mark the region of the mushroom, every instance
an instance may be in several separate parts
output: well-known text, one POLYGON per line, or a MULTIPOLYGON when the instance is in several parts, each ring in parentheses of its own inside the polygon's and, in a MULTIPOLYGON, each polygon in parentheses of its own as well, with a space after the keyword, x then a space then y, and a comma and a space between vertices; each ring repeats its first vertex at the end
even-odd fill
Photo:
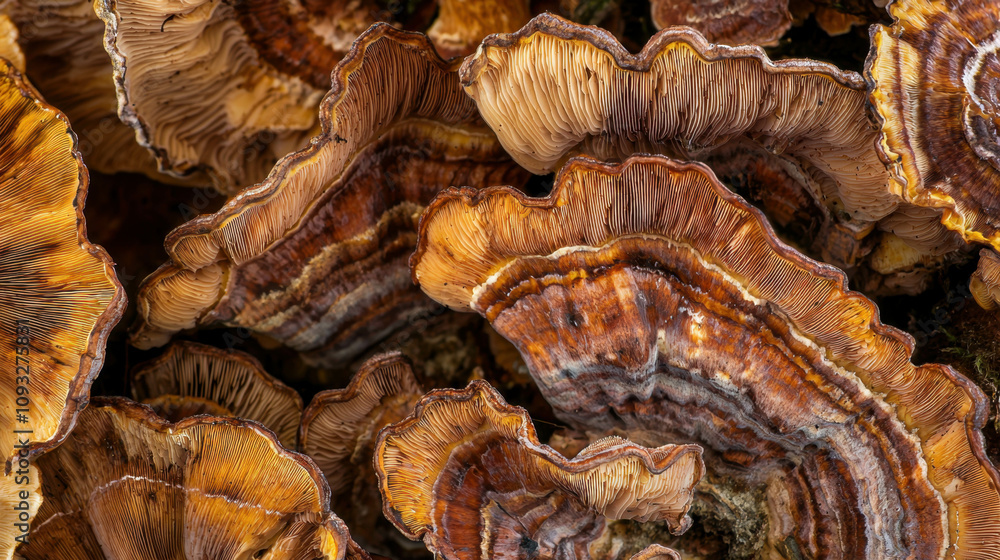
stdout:
MULTIPOLYGON (((809 215, 822 208, 821 225, 805 242, 817 255, 849 270, 871 249, 860 242, 878 222, 909 205, 900 203, 897 186, 873 148, 877 133, 868 120, 864 83, 860 76, 823 63, 804 60, 770 61, 758 46, 713 46, 692 29, 670 28, 656 34, 638 55, 629 54, 613 36, 599 29, 583 27, 544 13, 515 34, 490 36, 459 70, 463 85, 514 160, 536 174, 552 172, 567 156, 577 152, 615 161, 637 152, 658 152, 686 159, 703 159, 724 169, 723 177, 771 184, 778 178, 785 184, 776 191, 761 190, 765 206, 793 205, 786 222, 799 213, 809 215)), ((938 229, 933 235, 908 235, 909 231, 897 228, 895 234, 920 253, 938 256, 955 250, 962 242, 938 224, 938 215, 928 215, 916 230, 938 229)))
MULTIPOLYGON (((140 143, 154 152, 163 169, 182 178, 194 173, 208 173, 217 189, 229 195, 265 179, 279 157, 308 145, 311 137, 321 131, 315 110, 331 83, 330 72, 345 55, 350 56, 351 43, 373 23, 393 16, 376 2, 261 1, 223 2, 216 0, 185 0, 179 4, 158 0, 102 0, 94 5, 107 27, 106 47, 112 58, 122 120, 134 129, 140 143)), ((500 3, 450 0, 441 3, 438 18, 429 32, 445 55, 462 54, 472 51, 486 32, 515 30, 530 17, 526 0, 500 3)))
POLYGON ((9 26, 4 28, 20 40, 20 61, 8 58, 27 75, 48 101, 66 114, 79 138, 78 147, 88 168, 104 173, 131 172, 143 173, 159 181, 190 186, 207 184, 206 176, 198 175, 183 180, 158 172, 156 161, 150 152, 136 142, 134 131, 118 119, 118 102, 112 76, 112 65, 103 43, 104 25, 94 11, 93 2, 86 0, 22 0, 5 3, 0 9, 9 26))
POLYGON ((162 345, 177 330, 212 324, 244 327, 301 351, 310 363, 343 368, 374 345, 425 316, 441 310, 410 283, 406 261, 415 243, 415 230, 421 209, 439 190, 450 185, 524 181, 527 175, 511 162, 490 130, 480 122, 474 104, 462 93, 455 70, 459 63, 440 60, 427 38, 379 24, 364 34, 334 73, 335 83, 320 112, 324 131, 308 148, 285 157, 263 183, 243 190, 215 214, 199 217, 179 227, 165 239, 171 262, 145 280, 137 298, 140 316, 133 330, 132 343, 141 348, 162 345))
POLYGON ((977 268, 971 278, 969 287, 975 301, 984 309, 989 310, 996 309, 1000 300, 1000 256, 992 249, 982 249, 979 254, 980 256, 977 268))
POLYGON ((159 357, 139 365, 133 370, 131 387, 133 398, 150 406, 163 418, 175 422, 192 415, 205 413, 217 416, 230 416, 257 421, 273 431, 285 447, 294 448, 303 407, 302 399, 297 392, 268 374, 258 360, 249 354, 235 350, 225 350, 198 343, 184 341, 174 343, 159 357))
POLYGON ((618 166, 574 158, 562 170, 548 199, 530 199, 509 188, 445 191, 426 209, 412 263, 413 277, 428 295, 454 309, 477 311, 519 349, 542 392, 561 419, 577 429, 599 433, 621 429, 637 443, 694 442, 704 446, 708 472, 739 483, 733 491, 767 518, 768 531, 758 534, 763 556, 780 553, 819 558, 982 558, 1000 555, 1000 476, 985 455, 981 431, 989 406, 976 385, 947 366, 912 364, 913 338, 880 322, 875 304, 848 289, 843 272, 809 259, 778 241, 760 212, 729 191, 700 163, 677 163, 660 156, 634 156, 618 166))
POLYGON ((83 210, 90 178, 77 150, 76 139, 64 115, 44 102, 36 90, 7 62, 0 59, 0 213, 4 224, 0 231, 0 315, 4 324, 4 336, 0 337, 0 353, 8 362, 0 386, 5 401, 0 410, 0 445, 8 475, 18 460, 6 461, 23 448, 20 442, 28 440, 32 449, 49 449, 59 444, 73 428, 77 414, 88 401, 91 384, 102 367, 107 336, 124 312, 125 296, 107 252, 88 241, 83 210))
POLYGON ((255 422, 215 417, 190 418, 174 424, 162 420, 147 407, 119 398, 96 398, 80 416, 80 425, 61 447, 38 458, 35 463, 41 474, 44 500, 31 529, 28 542, 17 550, 25 559, 112 558, 148 559, 157 558, 311 558, 364 560, 368 556, 351 540, 346 527, 329 509, 329 487, 308 457, 283 449, 273 434, 255 422))
POLYGON ((3 496, 3 506, 0 511, 0 560, 13 560, 15 547, 21 542, 26 540, 31 521, 35 517, 42 502, 38 472, 27 457, 23 457, 23 464, 14 466, 13 472, 7 476, 0 474, 0 496, 3 496))
POLYGON ((997 141, 1000 127, 1000 90, 996 85, 1000 69, 998 23, 1000 19, 1000 4, 989 0, 962 0, 950 3, 896 0, 887 8, 894 21, 891 27, 876 25, 871 28, 872 47, 865 65, 871 101, 880 125, 878 149, 900 187, 902 198, 916 205, 943 210, 943 224, 963 235, 966 240, 984 243, 1000 250, 1000 148, 997 141))
POLYGON ((434 554, 448 560, 475 558, 589 557, 587 548, 603 531, 604 518, 662 521, 679 534, 692 523, 686 515, 694 487, 704 470, 699 446, 687 445, 647 449, 617 437, 605 438, 587 447, 570 461, 539 441, 525 410, 507 405, 490 384, 475 380, 464 390, 446 389, 431 391, 419 402, 411 417, 381 431, 376 447, 375 464, 383 497, 385 515, 408 539, 421 539, 434 554))
POLYGON ((409 360, 400 353, 394 352, 371 357, 358 371, 346 388, 319 392, 304 413, 299 434, 300 449, 314 460, 331 487, 333 507, 369 550, 384 543, 385 527, 381 526, 381 511, 375 504, 380 503, 376 475, 372 465, 375 438, 381 429, 408 416, 424 392, 415 377, 409 360))
POLYGON ((23 72, 25 65, 24 54, 18 42, 19 33, 16 25, 9 15, 4 13, 0 13, 0 56, 8 61, 19 71, 23 72))
POLYGON ((791 26, 792 16, 788 8, 788 0, 736 0, 732 2, 720 2, 708 0, 652 0, 650 3, 652 20, 657 29, 675 26, 689 26, 699 31, 709 42, 733 45, 744 44, 775 45, 791 26))

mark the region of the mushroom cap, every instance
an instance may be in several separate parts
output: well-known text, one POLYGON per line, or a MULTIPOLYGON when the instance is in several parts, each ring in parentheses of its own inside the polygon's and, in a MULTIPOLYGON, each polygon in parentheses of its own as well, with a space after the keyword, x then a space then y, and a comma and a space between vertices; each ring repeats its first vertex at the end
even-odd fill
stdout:
POLYGON ((426 37, 379 25, 365 33, 335 72, 335 83, 320 112, 325 132, 308 148, 285 157, 264 183, 243 191, 213 215, 198 217, 169 234, 166 243, 172 261, 144 281, 139 293, 140 319, 133 328, 132 343, 144 349, 164 342, 177 330, 211 323, 246 327, 301 351, 310 362, 330 367, 344 366, 373 345, 419 317, 440 309, 409 282, 406 260, 414 247, 418 214, 438 191, 450 185, 524 180, 528 176, 509 159, 490 130, 480 122, 473 103, 461 91, 455 70, 459 62, 447 63, 438 57, 426 37))
MULTIPOLYGON (((382 430, 376 445, 375 463, 386 515, 409 539, 422 539, 431 551, 447 559, 484 557, 516 557, 526 543, 545 548, 566 547, 582 548, 601 531, 603 522, 600 518, 666 521, 674 532, 682 532, 692 523, 686 515, 695 486, 704 470, 699 446, 665 446, 650 450, 617 437, 605 438, 585 448, 574 460, 567 459, 539 441, 525 410, 508 405, 488 383, 476 380, 463 390, 445 389, 431 391, 417 405, 410 418, 382 430)), ((554 551, 538 551, 543 558, 554 551)))
POLYGON ((365 362, 346 388, 320 392, 313 399, 303 415, 299 436, 300 449, 314 460, 331 486, 333 508, 347 521, 356 535, 365 544, 379 542, 384 533, 378 522, 382 520, 376 473, 372 467, 375 439, 379 430, 408 416, 424 392, 414 375, 410 361, 398 351, 374 356, 365 362))
POLYGON ((996 87, 1000 69, 1000 36, 996 27, 1000 16, 1000 4, 990 0, 895 0, 887 8, 894 21, 891 27, 876 25, 871 28, 872 47, 865 65, 871 100, 880 128, 879 150, 891 173, 898 179, 903 197, 916 205, 943 209, 943 223, 969 241, 982 242, 1000 250, 1000 109, 1000 88, 996 87))
MULTIPOLYGON (((765 183, 769 188, 759 191, 767 207, 788 206, 778 221, 796 221, 809 231, 815 219, 822 223, 804 240, 814 253, 850 271, 871 248, 862 242, 874 224, 900 209, 899 185, 888 172, 874 148, 878 134, 867 113, 865 84, 860 76, 813 60, 770 61, 760 47, 714 45, 689 28, 670 28, 657 33, 637 55, 630 54, 612 35, 601 29, 574 24, 545 13, 514 34, 490 36, 459 70, 463 85, 512 157, 532 173, 546 173, 558 167, 570 155, 583 154, 614 162, 635 153, 661 153, 682 159, 700 159, 719 169, 729 183, 765 183), (779 178, 783 186, 771 191, 779 178)), ((954 247, 956 242, 940 223, 940 215, 925 215, 916 230, 940 230, 931 235, 896 233, 915 249, 936 256, 954 247)))
POLYGON ((436 19, 426 33, 443 57, 466 56, 474 52, 483 38, 492 33, 505 33, 517 30, 531 18, 530 0, 509 0, 502 2, 494 2, 487 0, 438 0, 438 10, 436 19))
POLYGON ((97 17, 91 0, 31 0, 10 2, 3 8, 16 34, 20 29, 23 54, 15 65, 28 76, 49 103, 63 111, 72 124, 78 136, 78 148, 88 168, 102 173, 133 172, 142 173, 159 181, 190 186, 208 184, 207 177, 198 174, 183 180, 159 172, 154 156, 136 141, 135 132, 118 118, 118 102, 114 84, 112 64, 104 47, 104 23, 97 17))
POLYGON ((367 557, 351 540, 345 525, 329 510, 329 489, 315 465, 306 457, 282 448, 272 432, 252 421, 202 416, 172 424, 157 417, 150 408, 119 398, 98 398, 80 415, 80 425, 61 447, 35 460, 41 474, 44 499, 26 544, 17 551, 28 560, 70 558, 222 558, 314 558, 335 559, 367 557))
POLYGON ((983 308, 987 310, 997 309, 1000 298, 1000 256, 992 249, 983 249, 979 253, 980 257, 977 268, 971 277, 969 287, 974 299, 983 308))
POLYGON ((226 350, 188 341, 180 341, 173 344, 160 356, 133 368, 131 388, 133 398, 151 405, 158 413, 167 418, 161 411, 166 410, 155 405, 151 400, 174 411, 174 418, 183 418, 181 401, 188 400, 197 412, 255 420, 275 432, 282 444, 294 449, 303 407, 302 399, 296 391, 268 374, 257 359, 246 353, 230 349, 226 350), (218 408, 206 407, 205 401, 215 404, 218 408))
POLYGON ((209 0, 187 0, 177 3, 154 0, 102 0, 93 4, 105 27, 105 48, 111 57, 120 119, 133 129, 138 142, 154 154, 162 170, 178 177, 207 173, 216 189, 226 193, 235 192, 241 186, 262 180, 281 155, 304 146, 319 129, 315 112, 328 82, 314 84, 299 75, 305 73, 325 76, 340 57, 321 42, 309 43, 309 53, 323 58, 325 64, 309 73, 309 57, 302 66, 290 68, 274 66, 264 47, 275 44, 292 49, 301 48, 302 35, 281 36, 298 30, 287 20, 298 20, 285 12, 290 3, 270 3, 270 10, 261 2, 220 2, 209 0), (264 42, 257 26, 262 18, 266 24, 284 23, 272 30, 275 34, 264 42))
POLYGON ((636 156, 617 166, 575 158, 560 172, 551 196, 533 200, 509 188, 445 191, 430 205, 422 220, 417 250, 411 262, 414 278, 430 296, 454 309, 476 310, 519 349, 543 394, 563 420, 580 429, 624 428, 629 437, 650 446, 667 439, 702 443, 709 469, 766 489, 770 533, 761 537, 772 547, 789 539, 816 557, 937 557, 947 552, 957 558, 989 557, 1000 552, 1000 476, 984 454, 981 430, 989 407, 976 385, 944 365, 912 365, 913 338, 880 322, 875 304, 847 288, 843 272, 805 257, 778 241, 759 211, 725 189, 703 165, 676 163, 658 156, 636 156))
POLYGON ((77 413, 88 402, 90 386, 103 364, 106 338, 125 310, 125 294, 115 274, 113 262, 104 250, 88 242, 83 211, 90 177, 77 149, 76 138, 64 116, 45 102, 8 62, 0 60, 0 213, 4 225, 0 230, 0 316, 8 331, 0 340, 0 355, 8 357, 10 370, 0 383, 0 391, 6 399, 0 410, 0 425, 11 427, 0 434, 0 449, 5 460, 12 455, 17 438, 12 429, 34 430, 30 437, 33 450, 57 446, 74 426, 77 413), (19 414, 27 415, 27 421, 20 420, 19 414))
POLYGON ((710 42, 733 45, 740 44, 775 45, 791 26, 792 16, 788 8, 788 0, 736 0, 732 2, 713 2, 702 0, 654 0, 650 2, 652 20, 657 29, 675 26, 689 26, 696 29, 710 42))
POLYGON ((19 71, 23 72, 25 65, 24 53, 18 42, 19 36, 19 32, 17 26, 8 14, 4 13, 0 13, 0 56, 8 61, 19 71))
POLYGON ((0 510, 0 540, 0 559, 9 560, 14 559, 14 552, 18 542, 17 538, 22 536, 36 514, 42 502, 42 495, 40 491, 40 483, 37 468, 29 464, 23 469, 21 474, 15 474, 21 468, 15 465, 14 472, 5 476, 0 473, 0 494, 3 498, 0 510))

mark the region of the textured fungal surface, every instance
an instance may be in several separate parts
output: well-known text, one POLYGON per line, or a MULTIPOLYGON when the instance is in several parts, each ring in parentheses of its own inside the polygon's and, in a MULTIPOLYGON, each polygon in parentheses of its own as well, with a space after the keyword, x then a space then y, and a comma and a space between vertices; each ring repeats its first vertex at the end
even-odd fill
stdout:
POLYGON ((874 303, 847 289, 843 272, 808 259, 777 240, 759 212, 726 190, 703 165, 675 163, 659 156, 636 156, 617 166, 575 158, 561 172, 548 199, 532 199, 505 188, 446 191, 427 209, 412 265, 414 278, 429 295, 452 308, 476 310, 519 349, 545 396, 561 418, 580 430, 623 430, 637 443, 694 442, 704 445, 709 472, 759 489, 763 498, 755 508, 767 518, 767 530, 758 535, 762 555, 796 553, 814 558, 989 558, 1000 552, 1000 490, 997 471, 985 456, 981 431, 987 412, 986 398, 971 382, 946 366, 911 364, 912 337, 880 323, 874 303))
POLYGON ((133 342, 143 348, 164 344, 175 331, 205 324, 243 326, 301 351, 309 362, 341 368, 375 343, 439 307, 411 284, 406 261, 416 241, 415 230, 422 207, 441 189, 456 184, 522 183, 527 176, 507 156, 491 131, 480 122, 474 104, 462 93, 455 70, 458 63, 440 60, 425 37, 377 25, 364 35, 335 72, 335 82, 320 111, 325 130, 309 148, 285 157, 264 182, 241 192, 215 214, 200 217, 176 229, 165 241, 172 260, 145 281, 139 295, 140 320, 135 326, 133 342))
POLYGON ((570 461, 539 442, 525 410, 507 405, 489 384, 476 380, 464 390, 434 390, 419 402, 411 417, 384 430, 379 437, 375 456, 386 516, 410 539, 422 539, 431 551, 446 559, 491 558, 519 558, 526 554, 543 558, 588 558, 588 544, 600 536, 606 518, 666 522, 673 532, 682 532, 690 523, 687 513, 695 485, 705 470, 698 445, 670 446, 648 449, 614 436, 592 443, 570 461))
POLYGON ((989 310, 996 309, 1000 300, 1000 256, 992 249, 982 249, 979 254, 979 260, 977 268, 970 280, 970 290, 976 302, 985 309, 989 310))
POLYGON ((350 525, 353 532, 363 544, 385 541, 386 528, 382 519, 376 474, 372 466, 375 440, 380 430, 407 417, 424 392, 414 376, 410 361, 398 352, 374 356, 360 368, 346 388, 324 391, 316 395, 303 416, 300 433, 300 449, 314 460, 331 485, 333 509, 350 525))
POLYGON ((655 0, 650 2, 652 19, 657 28, 661 29, 672 26, 689 26, 695 28, 711 42, 733 45, 749 43, 761 45, 773 45, 792 25, 792 16, 788 8, 788 0, 737 0, 729 2, 720 2, 708 0, 655 0))
POLYGON ((275 432, 284 447, 294 448, 303 407, 302 399, 297 392, 268 374, 257 359, 243 352, 184 341, 173 344, 160 356, 133 369, 131 386, 133 398, 151 406, 160 416, 174 422, 200 413, 254 420, 275 432))
POLYGON ((13 454, 19 436, 14 429, 29 431, 33 446, 44 449, 58 444, 73 427, 76 416, 89 397, 90 385, 103 364, 105 338, 120 318, 125 306, 125 296, 114 272, 112 260, 102 248, 88 242, 83 212, 89 177, 76 148, 76 139, 63 115, 43 101, 38 93, 5 61, 0 61, 0 217, 0 320, 5 334, 0 339, 0 353, 7 361, 8 372, 0 381, 4 403, 0 410, 0 448, 5 462, 13 454))
POLYGON ((81 415, 79 427, 63 445, 35 462, 42 476, 43 503, 33 524, 28 543, 17 550, 26 559, 96 558, 145 560, 174 558, 361 559, 368 557, 351 540, 345 525, 329 510, 329 489, 313 463, 303 456, 283 449, 272 433, 253 422, 203 416, 172 424, 157 417, 150 408, 122 399, 97 398, 81 415))
MULTIPOLYGON (((637 55, 629 54, 608 31, 580 26, 547 14, 538 16, 516 34, 490 36, 460 70, 463 85, 512 157, 533 173, 553 172, 567 156, 579 153, 610 161, 638 153, 661 153, 675 157, 707 161, 728 183, 749 185, 782 225, 807 233, 801 241, 824 260, 850 270, 871 250, 871 241, 864 241, 879 221, 910 207, 899 199, 899 186, 887 171, 874 147, 878 133, 867 115, 864 83, 859 75, 811 60, 770 61, 759 47, 713 45, 692 29, 670 28, 657 33, 637 55)), ((952 251, 961 243, 939 223, 940 216, 933 213, 908 220, 909 227, 882 226, 923 254, 939 255, 952 251)))
POLYGON ((887 7, 894 21, 892 26, 873 25, 871 32, 872 46, 866 66, 871 100, 881 124, 879 147, 888 166, 901 184, 901 195, 916 205, 944 209, 943 223, 969 240, 986 243, 1000 250, 1000 147, 997 140, 1000 133, 1000 40, 1000 4, 990 0, 896 0, 887 7))

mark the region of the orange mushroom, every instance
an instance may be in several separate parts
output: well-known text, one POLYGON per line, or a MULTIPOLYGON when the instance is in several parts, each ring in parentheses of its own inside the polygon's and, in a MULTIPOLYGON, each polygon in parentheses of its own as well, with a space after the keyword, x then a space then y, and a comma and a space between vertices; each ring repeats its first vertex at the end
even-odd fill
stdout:
POLYGON ((313 463, 306 457, 283 449, 272 433, 254 422, 203 416, 172 424, 157 417, 150 408, 119 398, 98 398, 80 415, 80 425, 63 445, 35 461, 41 474, 44 501, 31 528, 28 542, 17 550, 26 560, 75 558, 142 559, 177 558, 366 559, 367 555, 351 540, 346 527, 329 509, 329 489, 313 463))
POLYGON ((58 445, 74 426, 77 414, 89 399, 90 386, 103 365, 106 338, 125 310, 125 294, 115 274, 112 260, 102 248, 88 242, 83 212, 89 180, 66 117, 44 102, 36 90, 6 61, 0 61, 0 212, 4 225, 0 230, 0 316, 5 334, 0 339, 0 355, 7 357, 8 373, 0 381, 4 404, 0 409, 0 447, 5 461, 14 454, 27 449, 19 443, 29 439, 32 449, 44 450, 58 445))

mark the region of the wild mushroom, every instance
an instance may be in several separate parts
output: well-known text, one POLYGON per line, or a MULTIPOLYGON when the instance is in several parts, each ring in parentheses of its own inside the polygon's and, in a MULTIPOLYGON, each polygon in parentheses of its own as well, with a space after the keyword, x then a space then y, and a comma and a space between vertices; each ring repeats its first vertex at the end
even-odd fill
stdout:
POLYGON ((145 280, 138 294, 140 317, 133 330, 132 342, 141 349, 164 344, 176 330, 211 324, 242 326, 299 350, 312 363, 341 368, 395 331, 441 309, 412 286, 405 263, 415 243, 415 230, 422 207, 440 190, 450 185, 524 181, 527 175, 509 160, 490 130, 481 124, 474 105, 461 91, 455 69, 459 63, 440 60, 427 38, 379 24, 364 34, 334 73, 335 83, 320 110, 324 131, 309 148, 285 157, 264 182, 241 192, 215 214, 199 217, 172 232, 165 242, 172 261, 145 280))
POLYGON ((20 62, 11 60, 27 76, 51 104, 66 114, 79 138, 78 147, 88 168, 104 173, 131 172, 143 173, 159 181, 189 185, 207 185, 207 177, 200 175, 181 180, 158 172, 156 161, 150 152, 136 142, 134 131, 118 119, 118 103, 112 76, 112 65, 103 44, 104 26, 94 11, 93 2, 85 0, 25 0, 4 3, 0 10, 10 26, 9 31, 20 39, 20 62))
POLYGON ((895 0, 887 8, 894 21, 892 28, 876 24, 871 30, 872 47, 865 65, 871 101, 881 125, 878 148, 900 187, 900 194, 912 204, 943 210, 943 223, 969 241, 985 243, 1000 250, 1000 146, 1000 88, 996 87, 1000 66, 997 22, 1000 18, 1000 4, 989 0, 962 0, 950 3, 915 0, 895 0))
POLYGON ((411 417, 382 431, 377 442, 375 460, 386 517, 411 540, 422 539, 430 550, 444 559, 554 557, 561 551, 567 557, 588 558, 587 545, 601 535, 605 518, 664 521, 675 532, 683 532, 691 523, 686 515, 694 487, 704 470, 698 446, 665 446, 650 450, 613 436, 594 443, 570 461, 539 442, 525 410, 507 405, 489 384, 476 380, 463 390, 442 389, 429 392, 418 404, 411 417))
POLYGON ((997 309, 1000 298, 1000 256, 992 249, 982 249, 979 254, 980 256, 977 269, 971 278, 969 288, 976 302, 983 308, 987 310, 997 309))
POLYGON ((304 413, 299 434, 300 449, 314 460, 331 486, 333 508, 349 525, 356 536, 370 549, 385 545, 383 521, 381 514, 376 474, 372 467, 375 439, 379 430, 408 416, 424 392, 414 376, 410 361, 398 352, 374 356, 362 366, 346 388, 324 391, 316 395, 304 413))
MULTIPOLYGON (((94 5, 107 27, 106 46, 112 58, 122 120, 134 129, 140 143, 154 152, 163 169, 182 177, 195 173, 207 173, 219 191, 235 195, 242 187, 262 181, 280 157, 309 145, 309 139, 321 130, 315 111, 331 82, 331 71, 349 52, 352 42, 377 20, 393 17, 375 2, 249 1, 185 0, 180 6, 161 0, 102 0, 94 5)), ((463 54, 473 50, 482 36, 490 32, 514 30, 529 18, 526 0, 497 4, 481 1, 444 1, 429 33, 440 44, 443 55, 463 54)))
POLYGON ((6 333, 0 339, 0 354, 8 359, 7 372, 0 384, 5 403, 0 409, 0 445, 5 463, 16 451, 20 441, 28 440, 33 449, 49 449, 59 444, 74 426, 78 412, 87 404, 91 384, 103 364, 106 338, 125 310, 125 294, 115 274, 112 260, 102 248, 88 242, 83 212, 89 180, 66 117, 44 102, 36 90, 6 61, 0 61, 0 212, 4 225, 0 230, 0 312, 6 333))
POLYGON ((164 419, 175 422, 195 414, 206 413, 217 416, 230 416, 257 421, 275 432, 281 444, 294 449, 303 407, 302 399, 296 391, 268 374, 258 360, 248 354, 235 350, 226 350, 192 342, 175 342, 159 357, 139 365, 133 370, 131 387, 133 398, 150 406, 164 419))
MULTIPOLYGON (((533 173, 552 172, 567 156, 580 153, 616 161, 638 152, 664 153, 686 159, 701 159, 725 168, 724 178, 770 184, 779 178, 784 184, 779 190, 761 189, 765 207, 793 204, 793 209, 804 208, 806 216, 818 207, 826 214, 811 218, 821 223, 804 243, 825 260, 851 270, 870 249, 860 242, 877 223, 902 207, 896 184, 873 149, 876 133, 867 116, 864 83, 860 76, 823 63, 804 60, 770 61, 758 46, 714 46, 691 29, 669 28, 655 35, 638 55, 629 54, 613 36, 599 29, 579 26, 544 13, 515 34, 490 36, 460 70, 463 85, 512 157, 533 173), (771 204, 765 198, 782 197, 771 204)), ((895 234, 919 252, 936 256, 953 251, 962 243, 939 225, 937 215, 924 216, 925 226, 911 230, 897 228, 895 234), (935 228, 941 231, 929 236, 922 231, 935 228)))
POLYGON ((635 156, 616 166, 580 158, 568 162, 548 199, 530 199, 509 188, 445 191, 426 210, 412 264, 414 278, 431 297, 455 309, 476 310, 519 349, 547 400, 570 426, 599 433, 618 428, 640 444, 694 441, 704 446, 708 469, 752 491, 744 496, 768 522, 768 530, 758 536, 763 552, 821 558, 982 558, 1000 555, 1000 477, 983 452, 982 430, 988 405, 977 386, 945 365, 912 365, 913 338, 880 322, 874 303, 847 289, 843 272, 811 260, 778 241, 760 212, 724 188, 704 165, 676 163, 659 156, 635 156))
POLYGON ((792 16, 788 8, 788 0, 738 0, 734 2, 718 2, 702 0, 654 0, 650 2, 652 20, 657 29, 675 26, 689 26, 697 30, 711 42, 732 45, 744 44, 775 45, 791 26, 792 16))
POLYGON ((80 425, 61 447, 35 460, 42 477, 43 503, 32 526, 28 543, 17 550, 26 560, 74 558, 169 558, 364 559, 368 556, 351 540, 346 527, 329 509, 329 489, 313 463, 307 457, 284 449, 270 431, 251 421, 212 417, 191 418, 174 424, 162 420, 147 407, 119 398, 98 398, 80 415, 80 425))

